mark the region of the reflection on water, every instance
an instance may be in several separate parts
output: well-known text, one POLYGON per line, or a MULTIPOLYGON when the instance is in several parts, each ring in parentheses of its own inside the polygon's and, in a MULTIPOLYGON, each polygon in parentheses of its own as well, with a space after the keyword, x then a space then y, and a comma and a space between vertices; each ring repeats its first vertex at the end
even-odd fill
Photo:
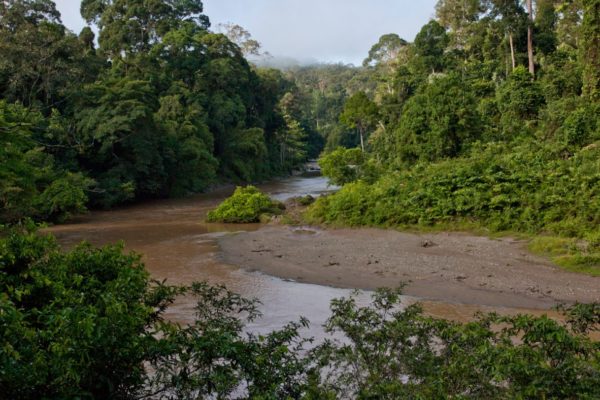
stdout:
MULTIPOLYGON (((193 196, 188 198, 157 201, 123 208, 113 211, 95 212, 82 217, 70 224, 57 226, 49 229, 64 246, 71 247, 84 240, 99 245, 124 241, 126 248, 142 254, 144 262, 154 278, 174 284, 188 284, 195 281, 207 281, 214 284, 224 284, 231 290, 249 298, 257 298, 262 304, 263 317, 248 326, 251 330, 262 333, 282 327, 286 323, 306 316, 311 322, 311 328, 307 334, 318 338, 323 335, 320 327, 329 314, 330 299, 349 295, 352 291, 292 282, 222 264, 215 257, 218 250, 215 238, 221 235, 242 231, 252 231, 260 228, 259 224, 240 225, 232 224, 207 224, 203 222, 207 212, 231 193, 232 187, 211 193, 193 196)), ((320 177, 293 177, 259 186, 278 200, 309 194, 316 196, 336 189, 327 185, 327 179, 320 177)), ((425 309, 432 315, 461 320, 469 319, 480 307, 433 303, 425 303, 425 309)), ((182 322, 192 321, 193 317, 193 304, 187 299, 181 299, 169 311, 169 318, 182 322)), ((370 298, 368 292, 359 295, 358 304, 366 304, 370 298)))

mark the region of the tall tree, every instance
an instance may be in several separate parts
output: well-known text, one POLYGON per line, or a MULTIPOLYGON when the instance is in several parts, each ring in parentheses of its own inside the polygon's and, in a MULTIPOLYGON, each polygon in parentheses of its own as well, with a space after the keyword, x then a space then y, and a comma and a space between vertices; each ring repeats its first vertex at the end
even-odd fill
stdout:
POLYGON ((415 37, 414 46, 417 59, 421 66, 423 72, 432 73, 441 72, 445 64, 444 52, 449 42, 449 38, 444 27, 440 25, 437 21, 432 20, 423 27, 415 37))
POLYGON ((386 64, 396 61, 403 49, 405 49, 408 44, 405 40, 401 38, 396 34, 392 33, 393 34, 386 34, 380 37, 379 41, 371 47, 368 56, 363 62, 363 66, 373 66, 381 63, 386 64))
POLYGON ((92 171, 93 176, 98 182, 100 191, 94 200, 96 204, 106 207, 132 199, 160 195, 166 182, 166 174, 161 144, 163 133, 157 126, 153 117, 154 112, 158 107, 156 96, 149 82, 125 78, 100 81, 88 86, 84 90, 78 103, 75 117, 77 130, 86 147, 81 159, 82 166, 86 169, 92 171))
POLYGON ((380 83, 380 87, 384 88, 384 95, 393 95, 394 91, 393 78, 399 66, 407 63, 409 59, 409 46, 408 42, 401 38, 396 34, 384 34, 379 40, 370 50, 368 56, 363 62, 363 67, 371 67, 374 69, 373 73, 375 77, 380 83))
POLYGON ((556 8, 558 13, 556 32, 559 42, 573 49, 579 49, 581 42, 581 31, 580 27, 582 22, 583 8, 583 0, 559 0, 556 8))
POLYGON ((226 23, 224 24, 219 24, 219 28, 223 30, 225 35, 240 48, 244 56, 261 56, 261 44, 257 40, 253 39, 251 33, 241 26, 233 23, 226 23))
POLYGON ((368 98, 368 96, 363 92, 359 92, 348 99, 340 116, 340 122, 353 129, 357 129, 360 136, 360 142, 362 151, 365 152, 365 138, 370 129, 373 129, 377 122, 378 114, 378 109, 376 104, 368 98))
POLYGON ((472 33, 472 28, 474 24, 479 18, 481 14, 485 11, 486 7, 483 0, 439 0, 436 5, 436 15, 440 24, 450 31, 452 38, 451 40, 454 47, 459 49, 464 50, 472 33))
POLYGON ((82 81, 84 67, 82 59, 84 54, 83 45, 74 34, 68 31, 62 24, 54 2, 47 0, 7 0, 0 3, 0 96, 10 101, 19 101, 26 105, 31 105, 56 106, 58 102, 74 84, 82 81))
POLYGON ((149 50, 153 44, 159 43, 166 33, 177 28, 186 23, 192 23, 200 28, 205 29, 209 27, 209 20, 203 13, 202 0, 84 0, 81 3, 81 14, 88 23, 96 23, 100 29, 99 42, 101 49, 114 59, 126 55, 130 55, 149 50))
POLYGON ((509 42, 512 69, 514 70, 517 66, 516 53, 515 36, 522 24, 524 17, 524 11, 520 4, 520 0, 491 0, 492 5, 491 12, 493 16, 501 19, 501 22, 507 34, 509 42))
POLYGON ((584 9, 583 20, 581 28, 582 34, 582 41, 581 58, 583 66, 583 95, 594 101, 600 101, 600 0, 583 0, 584 9))
POLYGON ((536 36, 534 48, 541 54, 546 55, 553 53, 556 49, 557 45, 557 30, 558 14, 556 0, 537 0, 535 3, 536 8, 535 15, 535 32, 536 36))
POLYGON ((532 0, 526 0, 529 19, 528 30, 527 46, 528 50, 529 71, 534 77, 535 73, 534 53, 533 42, 533 31, 534 23, 533 8, 533 4, 532 0))

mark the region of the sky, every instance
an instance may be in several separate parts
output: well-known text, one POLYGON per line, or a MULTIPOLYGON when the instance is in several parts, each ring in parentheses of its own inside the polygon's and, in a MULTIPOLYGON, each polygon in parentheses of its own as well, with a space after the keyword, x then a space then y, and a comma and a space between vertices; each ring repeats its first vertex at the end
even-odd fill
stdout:
MULTIPOLYGON (((312 62, 342 63, 359 65, 382 34, 394 33, 411 42, 422 26, 426 24, 434 15, 435 0, 204 0, 205 12, 209 17, 214 29, 220 23, 232 23, 240 25, 249 31, 262 45, 264 50, 276 57, 293 58, 303 63, 312 62)), ((79 14, 79 0, 55 0, 65 26, 78 33, 85 24, 79 14)))

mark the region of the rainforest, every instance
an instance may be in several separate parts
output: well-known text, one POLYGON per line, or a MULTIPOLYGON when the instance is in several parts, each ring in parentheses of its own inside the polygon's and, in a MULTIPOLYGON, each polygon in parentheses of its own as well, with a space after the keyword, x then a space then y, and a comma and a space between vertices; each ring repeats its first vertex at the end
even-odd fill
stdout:
MULTIPOLYGON (((600 399, 600 0, 438 0, 412 38, 385 32, 365 53, 360 63, 285 62, 269 54, 247 29, 235 23, 214 24, 202 0, 74 0, 85 27, 77 33, 66 26, 57 0, 4 0, 0 2, 0 399, 600 399)), ((236 11, 252 14, 248 5, 231 2, 236 11)), ((369 8, 369 2, 356 0, 343 6, 369 8)), ((409 14, 406 1, 389 6, 409 14)))

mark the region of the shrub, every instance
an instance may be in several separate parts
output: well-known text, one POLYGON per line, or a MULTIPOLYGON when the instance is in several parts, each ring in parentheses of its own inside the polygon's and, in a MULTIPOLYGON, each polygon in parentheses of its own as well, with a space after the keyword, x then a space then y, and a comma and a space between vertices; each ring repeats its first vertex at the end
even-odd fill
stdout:
POLYGON ((600 127, 599 120, 600 106, 593 104, 575 109, 566 119, 561 129, 564 142, 568 145, 578 148, 582 147, 596 140, 600 139, 600 127))
POLYGON ((13 400, 40 399, 123 399, 161 398, 178 399, 205 398, 233 398, 246 391, 249 398, 299 398, 306 361, 301 355, 302 340, 297 332, 306 322, 291 323, 267 335, 256 336, 244 332, 245 323, 259 316, 256 301, 246 300, 224 288, 197 283, 187 287, 171 287, 151 280, 138 254, 124 254, 122 244, 98 249, 83 243, 70 252, 61 251, 53 237, 39 235, 30 229, 16 228, 0 234, 0 398, 13 400), (194 323, 181 327, 164 319, 163 313, 176 296, 186 294, 197 300, 194 323))
POLYGON ((539 83, 531 79, 529 72, 522 66, 515 69, 503 85, 499 87, 496 94, 498 107, 501 114, 500 123, 501 128, 505 137, 511 137, 528 132, 527 126, 529 121, 535 121, 541 108, 544 104, 545 100, 539 83))
POLYGON ((472 322, 462 324, 431 318, 424 315, 419 305, 401 307, 399 290, 379 290, 373 296, 373 303, 368 306, 359 306, 355 297, 332 300, 332 315, 325 324, 326 331, 332 334, 332 340, 317 348, 314 354, 321 368, 311 399, 444 399, 448 398, 473 399, 591 399, 600 397, 600 384, 598 344, 586 335, 600 328, 600 304, 576 305, 563 311, 567 321, 563 325, 545 316, 537 317, 521 315, 503 317, 495 314, 480 315, 472 322))
POLYGON ((207 214, 207 222, 238 223, 246 223, 259 222, 262 214, 280 214, 283 207, 280 203, 272 200, 253 186, 247 186, 245 187, 237 187, 232 196, 227 199, 216 208, 207 214))
POLYGON ((330 182, 335 185, 343 185, 347 183, 355 181, 360 178, 361 173, 361 169, 366 160, 364 152, 360 148, 346 149, 340 147, 329 153, 322 155, 318 161, 320 167, 323 175, 329 178, 330 182))

